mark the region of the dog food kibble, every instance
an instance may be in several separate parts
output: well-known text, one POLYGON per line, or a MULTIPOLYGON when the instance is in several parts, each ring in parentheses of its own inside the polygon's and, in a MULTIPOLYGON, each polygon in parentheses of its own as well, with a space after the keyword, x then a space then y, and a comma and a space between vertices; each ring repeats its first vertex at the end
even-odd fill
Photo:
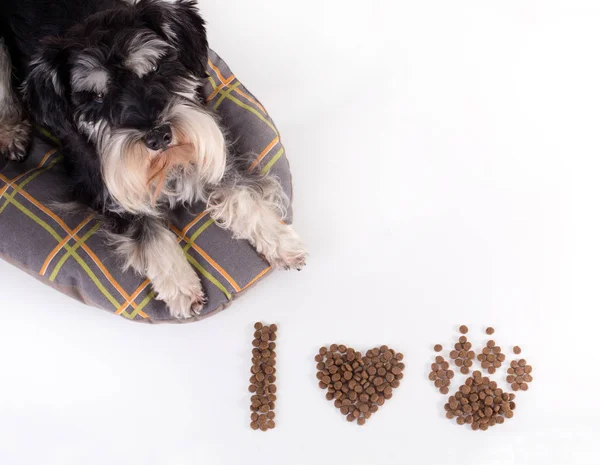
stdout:
MULTIPOLYGON (((485 431, 493 426, 504 423, 506 419, 513 418, 516 406, 514 393, 505 392, 498 387, 497 383, 488 377, 484 377, 480 371, 473 371, 472 375, 466 379, 464 383, 454 394, 449 396, 444 408, 446 418, 455 419, 457 424, 470 426, 474 430, 485 431)), ((503 364, 506 360, 506 356, 494 340, 488 340, 479 354, 475 355, 471 344, 464 335, 468 330, 464 325, 459 328, 461 335, 449 354, 450 358, 460 370, 461 374, 468 375, 475 359, 481 363, 481 367, 491 374, 495 373, 503 364)), ((532 374, 533 368, 522 357, 509 362, 507 370, 506 381, 513 391, 527 391, 533 379, 532 374)), ((429 378, 443 395, 449 392, 450 379, 455 375, 450 371, 445 371, 448 365, 441 356, 437 355, 429 373, 429 378)), ((484 332, 491 336, 496 330, 492 327, 487 327, 484 332)), ((520 346, 513 346, 513 352, 517 355, 521 353, 520 346)))
MULTIPOLYGON (((450 357, 454 362, 456 366, 460 368, 461 373, 468 374, 472 365, 472 361, 475 357, 475 353, 471 350, 472 345, 465 335, 459 337, 458 342, 454 345, 454 349, 450 353, 450 357)), ((464 334, 469 330, 465 325, 460 327, 460 332, 464 334)))
MULTIPOLYGON (((251 375, 249 390, 253 394, 251 398, 251 421, 250 426, 254 430, 266 431, 275 427, 275 415, 274 411, 276 398, 275 394, 277 390, 275 383, 276 379, 276 342, 275 344, 277 325, 264 325, 260 322, 256 322, 253 342, 251 375)), ((324 356, 327 351, 321 352, 314 358, 319 364, 323 364, 324 356)))
POLYGON ((431 366, 431 371, 429 374, 429 379, 433 382, 435 387, 439 389, 440 393, 446 395, 449 391, 448 387, 450 386, 451 382, 450 380, 454 377, 454 372, 450 370, 450 366, 448 362, 444 360, 443 356, 436 356, 435 361, 431 366))
POLYGON ((323 389, 327 389, 326 398, 334 401, 334 406, 339 409, 349 422, 356 421, 358 425, 364 425, 373 413, 388 400, 392 397, 393 388, 398 387, 402 378, 405 366, 402 362, 403 355, 384 345, 367 351, 364 357, 361 352, 340 344, 332 344, 328 351, 324 346, 319 352, 320 360, 316 357, 319 385, 323 389))
POLYGON ((506 418, 512 418, 516 405, 513 401, 516 395, 502 392, 498 387, 497 383, 482 375, 480 371, 474 371, 472 377, 468 378, 455 394, 450 396, 444 407, 448 419, 456 418, 457 425, 470 425, 471 429, 485 431, 490 427, 504 422, 506 418))
POLYGON ((466 334, 468 331, 468 327, 465 325, 461 325, 459 329, 460 333, 462 334, 466 334))
POLYGON ((477 360, 481 362, 481 367, 486 370, 487 370, 489 374, 493 374, 497 369, 501 367, 503 361, 505 361, 506 357, 501 351, 501 347, 495 345, 495 341, 489 340, 486 345, 483 349, 481 354, 477 355, 477 360))
POLYGON ((528 366, 525 359, 518 359, 510 362, 510 366, 507 370, 508 375, 507 375, 506 379, 514 391, 527 391, 529 387, 528 384, 534 379, 531 375, 533 369, 529 364, 528 366))
POLYGON ((437 343, 434 347, 434 351, 437 352, 441 352, 443 348, 442 345, 438 344, 437 343))

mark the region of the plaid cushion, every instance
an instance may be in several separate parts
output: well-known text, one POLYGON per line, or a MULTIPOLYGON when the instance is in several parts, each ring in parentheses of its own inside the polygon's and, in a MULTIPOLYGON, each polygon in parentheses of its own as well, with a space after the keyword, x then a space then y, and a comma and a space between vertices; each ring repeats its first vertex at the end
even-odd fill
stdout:
MULTIPOLYGON (((58 290, 87 304, 105 309, 130 320, 151 323, 173 321, 164 303, 157 300, 148 280, 131 272, 122 272, 120 265, 98 234, 101 223, 92 216, 65 215, 54 203, 65 196, 63 190, 65 175, 60 150, 48 135, 40 132, 35 138, 30 156, 23 164, 9 163, 0 168, 0 257, 10 262, 58 290)), ((250 287, 270 271, 270 267, 246 241, 234 240, 227 231, 220 229, 204 211, 204 204, 199 204, 190 209, 174 211, 171 228, 177 236, 189 262, 200 275, 209 299, 201 315, 189 321, 204 318, 226 308, 236 296, 250 287)), ((250 169, 277 175, 290 199, 292 193, 291 176, 278 131, 263 106, 236 78, 221 58, 211 50, 209 57, 209 75, 204 90, 207 102, 221 117, 238 152, 256 154, 250 169)))

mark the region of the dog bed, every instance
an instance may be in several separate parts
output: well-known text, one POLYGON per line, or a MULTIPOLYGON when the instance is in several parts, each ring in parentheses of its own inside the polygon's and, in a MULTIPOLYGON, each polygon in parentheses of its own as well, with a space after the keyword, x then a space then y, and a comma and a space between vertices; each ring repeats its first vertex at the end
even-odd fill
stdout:
MULTIPOLYGON (((35 137, 29 157, 23 164, 7 163, 0 167, 0 257, 62 292, 89 305, 101 308, 132 321, 154 323, 174 321, 164 303, 156 299, 149 281, 131 271, 124 272, 98 232, 102 223, 91 215, 64 214, 55 201, 65 195, 61 190, 65 177, 60 149, 49 134, 39 130, 35 137)), ((171 230, 176 234, 188 260, 199 274, 208 297, 208 302, 200 315, 183 321, 194 321, 214 314, 228 307, 233 300, 270 272, 270 266, 256 252, 248 242, 233 239, 228 232, 218 227, 203 210, 203 203, 192 208, 182 209, 173 213, 171 230)), ((263 106, 236 78, 222 59, 212 50, 209 54, 209 75, 203 88, 206 104, 219 114, 237 153, 255 154, 250 169, 277 176, 291 200, 292 194, 291 174, 278 131, 263 106)), ((291 222, 291 207, 285 222, 291 222)))

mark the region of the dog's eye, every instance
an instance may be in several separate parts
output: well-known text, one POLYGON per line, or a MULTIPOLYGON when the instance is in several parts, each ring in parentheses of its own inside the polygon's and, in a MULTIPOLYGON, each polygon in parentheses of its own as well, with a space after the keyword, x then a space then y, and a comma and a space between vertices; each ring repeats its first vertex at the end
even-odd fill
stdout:
POLYGON ((159 65, 158 64, 154 64, 152 67, 151 71, 155 73, 158 71, 159 67, 159 65))
POLYGON ((95 95, 94 100, 95 103, 99 103, 99 104, 103 103, 104 99, 104 95, 101 93, 99 93, 95 95))

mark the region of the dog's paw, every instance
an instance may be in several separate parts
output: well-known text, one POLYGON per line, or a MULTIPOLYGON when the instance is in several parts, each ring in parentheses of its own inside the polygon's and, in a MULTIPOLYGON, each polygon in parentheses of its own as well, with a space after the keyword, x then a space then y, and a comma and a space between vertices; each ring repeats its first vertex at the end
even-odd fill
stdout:
POLYGON ((187 319, 200 314, 204 305, 207 303, 207 299, 200 284, 198 287, 190 292, 182 292, 175 297, 166 302, 172 317, 178 319, 187 319))
POLYGON ((10 123, 0 128, 0 154, 8 160, 21 162, 26 158, 30 139, 31 128, 29 122, 25 120, 17 123, 10 123))
POLYGON ((164 301, 167 305, 170 313, 173 318, 180 319, 186 319, 194 316, 199 315, 204 305, 207 301, 202 285, 198 277, 190 266, 184 261, 184 266, 174 271, 166 272, 162 275, 153 279, 153 286, 157 294, 157 298, 164 301))
POLYGON ((286 225, 282 233, 278 236, 276 245, 269 254, 264 256, 274 269, 278 269, 289 270, 294 269, 300 271, 305 265, 307 256, 308 256, 305 246, 296 232, 291 226, 286 225))

